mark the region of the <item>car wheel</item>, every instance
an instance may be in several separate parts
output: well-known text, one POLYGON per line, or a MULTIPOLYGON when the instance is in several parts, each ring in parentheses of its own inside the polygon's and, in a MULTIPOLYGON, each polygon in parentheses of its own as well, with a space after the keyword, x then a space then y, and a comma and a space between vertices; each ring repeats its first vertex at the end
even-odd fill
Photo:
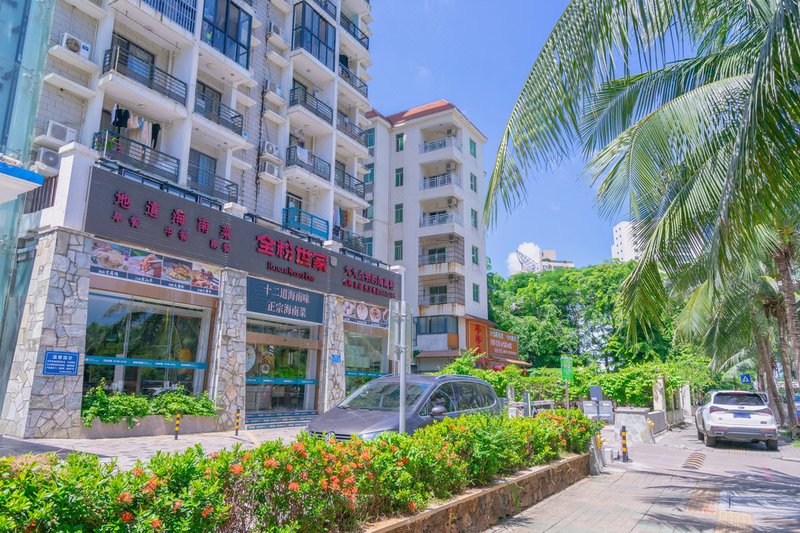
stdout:
POLYGON ((717 441, 716 437, 714 437, 708 434, 707 433, 704 437, 704 442, 707 447, 715 447, 717 442, 717 441))
POLYGON ((778 449, 778 441, 777 439, 773 439, 771 440, 767 440, 766 443, 767 450, 772 451, 777 451, 778 449))

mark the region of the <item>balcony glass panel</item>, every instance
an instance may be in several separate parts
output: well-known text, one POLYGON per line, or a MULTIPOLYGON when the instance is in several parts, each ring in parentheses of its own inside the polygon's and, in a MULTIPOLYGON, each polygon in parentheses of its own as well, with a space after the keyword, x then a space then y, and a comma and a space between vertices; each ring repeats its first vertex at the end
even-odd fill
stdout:
POLYGON ((437 247, 437 248, 422 249, 419 258, 419 266, 435 265, 439 264, 452 263, 465 264, 463 248, 449 247, 437 247))
POLYGON ((342 169, 337 167, 335 170, 335 185, 340 188, 357 196, 363 199, 365 198, 365 186, 364 182, 356 178, 342 169))
POLYGON ((105 130, 94 134, 93 148, 99 152, 101 158, 116 162, 122 166, 154 176, 168 181, 177 182, 180 165, 180 160, 169 155, 155 150, 146 145, 132 140, 110 131, 105 130))
POLYGON ((196 4, 196 0, 144 0, 144 3, 148 5, 185 29, 191 33, 194 33, 195 26, 196 4))
POLYGON ((337 12, 336 7, 332 1, 326 0, 314 0, 314 2, 325 10, 331 17, 335 18, 337 12))
POLYGON ((300 209, 296 208, 283 208, 283 219, 282 223, 284 227, 300 231, 306 232, 324 239, 328 239, 329 224, 327 220, 300 209))
POLYGON ((460 144, 455 136, 450 136, 423 143, 420 146, 420 153, 426 153, 446 148, 452 146, 459 150, 461 150, 460 144))
POLYGON ((195 102, 195 112, 224 127, 241 136, 243 129, 243 116, 230 107, 223 104, 210 95, 197 92, 195 102))
POLYGON ((353 21, 343 14, 340 14, 340 24, 344 30, 355 38, 365 49, 369 49, 369 38, 353 21))
POLYGON ((456 213, 446 213, 423 214, 420 218, 420 227, 425 227, 453 223, 462 224, 461 216, 456 213))
POLYGON ((152 64, 132 55, 126 50, 118 46, 105 51, 103 65, 103 73, 115 71, 185 106, 187 93, 187 87, 186 83, 164 71, 152 64))
POLYGON ((428 305, 457 304, 465 305, 465 297, 463 285, 458 283, 448 283, 450 282, 439 285, 425 286, 420 287, 418 295, 418 304, 423 306, 428 305))
POLYGON ((331 179, 331 164, 315 155, 307 149, 292 145, 287 150, 286 167, 298 166, 328 181, 331 179))
POLYGON ((436 188, 454 184, 460 188, 463 188, 463 184, 461 176, 451 172, 446 172, 446 173, 434 176, 423 178, 421 182, 421 189, 424 190, 436 188))
POLYGON ((249 68, 251 32, 252 19, 250 15, 234 3, 226 0, 206 0, 204 4, 201 39, 208 44, 246 69, 249 68))
POLYGON ((188 170, 188 184, 190 188, 206 195, 228 202, 238 202, 239 192, 239 186, 235 183, 218 176, 199 166, 190 164, 188 170))
POLYGON ((332 124, 333 116, 333 109, 329 106, 308 92, 308 90, 302 87, 296 87, 291 92, 289 106, 299 105, 307 109, 317 116, 326 121, 327 123, 332 124))
POLYGON ((300 48, 304 49, 317 59, 329 69, 335 71, 335 64, 336 30, 332 25, 306 2, 295 4, 294 11, 294 20, 292 49, 295 50, 300 48))

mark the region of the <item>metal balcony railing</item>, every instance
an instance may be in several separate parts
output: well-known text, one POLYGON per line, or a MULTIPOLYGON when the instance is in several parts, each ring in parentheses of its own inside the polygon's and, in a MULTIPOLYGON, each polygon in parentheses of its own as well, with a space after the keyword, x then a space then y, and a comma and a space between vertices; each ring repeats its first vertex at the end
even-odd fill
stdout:
POLYGON ((328 181, 331 179, 331 165, 327 162, 306 149, 293 145, 287 149, 286 163, 285 167, 298 166, 328 181))
POLYGON ((460 151, 462 147, 455 136, 448 136, 442 138, 427 142, 422 143, 420 146, 420 153, 426 153, 448 147, 454 147, 460 151))
POLYGON ((362 237, 335 224, 333 227, 332 239, 341 243, 344 247, 362 254, 366 252, 366 247, 362 237))
POLYGON ((239 135, 243 133, 243 116, 235 110, 212 97, 197 91, 195 99, 195 112, 224 127, 239 135))
POLYGON ((369 50, 369 37, 350 19, 342 13, 340 16, 340 24, 344 30, 355 38, 365 49, 369 50))
POLYGON ((289 107, 299 105, 307 109, 320 118, 331 124, 333 120, 333 109, 308 92, 307 90, 301 87, 297 87, 290 92, 290 98, 289 107))
POLYGON ((365 97, 368 97, 368 87, 365 81, 360 78, 346 66, 340 63, 339 66, 339 73, 340 77, 365 97))
POLYGON ((186 103, 187 89, 186 83, 153 65, 132 55, 126 50, 118 46, 105 51, 103 65, 103 73, 115 71, 183 105, 186 103))
POLYGON ((365 197, 365 183, 340 168, 336 168, 334 172, 335 176, 335 185, 340 188, 357 196, 363 200, 365 197))
POLYGON ((423 214, 420 218, 420 227, 425 227, 450 223, 462 224, 462 220, 460 215, 456 213, 438 213, 434 214, 423 214))
POLYGON ((337 113, 337 129, 341 131, 365 147, 367 144, 365 131, 359 127, 345 116, 341 113, 337 113))
POLYGON ((420 287, 418 297, 418 304, 422 306, 429 305, 456 304, 465 305, 465 300, 464 287, 460 284, 450 283, 440 285, 420 287))
POLYGON ((335 18, 337 13, 336 7, 334 3, 328 0, 314 0, 316 4, 323 8, 331 17, 335 18))
POLYGON ((187 180, 190 188, 201 193, 226 202, 233 202, 237 203, 239 198, 239 185, 212 173, 195 165, 190 164, 188 169, 187 180))
POLYGON ((329 224, 327 220, 300 209, 296 208, 283 208, 282 225, 287 228, 305 232, 323 239, 328 239, 329 224))
POLYGON ((144 0, 144 3, 148 5, 191 33, 194 33, 195 26, 196 4, 196 0, 144 0))
POLYGON ((424 177, 421 181, 421 190, 431 189, 445 186, 453 184, 460 188, 463 188, 463 182, 461 176, 451 172, 445 172, 447 173, 429 177, 424 177))
POLYGON ((103 130, 94 134, 93 148, 99 152, 101 158, 113 161, 124 167, 162 179, 177 183, 180 166, 180 160, 167 154, 155 150, 146 145, 107 130, 103 130))
POLYGON ((419 257, 419 267, 425 266, 452 263, 465 264, 463 249, 453 248, 445 248, 443 252, 439 249, 431 250, 422 250, 419 257))

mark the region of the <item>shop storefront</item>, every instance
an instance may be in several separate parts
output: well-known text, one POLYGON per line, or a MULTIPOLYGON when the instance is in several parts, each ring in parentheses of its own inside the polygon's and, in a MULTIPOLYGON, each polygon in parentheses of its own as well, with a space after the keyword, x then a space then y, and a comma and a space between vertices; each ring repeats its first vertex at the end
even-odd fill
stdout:
POLYGON ((348 394, 370 380, 390 372, 388 357, 388 331, 389 309, 378 306, 347 299, 343 301, 344 341, 346 389, 348 394))

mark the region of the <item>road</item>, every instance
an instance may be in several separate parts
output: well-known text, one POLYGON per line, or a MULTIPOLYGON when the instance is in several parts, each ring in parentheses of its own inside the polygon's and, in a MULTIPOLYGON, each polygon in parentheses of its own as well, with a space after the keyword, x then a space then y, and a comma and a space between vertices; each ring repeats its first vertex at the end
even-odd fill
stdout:
POLYGON ((772 532, 800 532, 800 449, 783 442, 777 452, 768 452, 762 444, 742 444, 724 443, 709 449, 696 439, 695 427, 691 425, 682 430, 669 432, 657 440, 656 444, 630 444, 631 464, 613 463, 604 474, 586 479, 488 531, 494 533, 549 532, 557 533, 600 532, 666 532, 679 531, 727 533, 772 532))

